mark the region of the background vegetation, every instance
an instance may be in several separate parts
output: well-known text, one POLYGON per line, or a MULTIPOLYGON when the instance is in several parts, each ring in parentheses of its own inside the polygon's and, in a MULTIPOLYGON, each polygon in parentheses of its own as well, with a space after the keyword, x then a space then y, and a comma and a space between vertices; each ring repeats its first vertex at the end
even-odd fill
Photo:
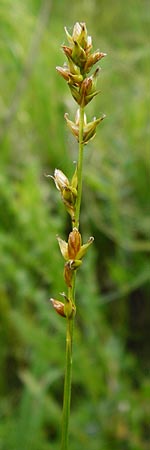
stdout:
POLYGON ((95 244, 84 262, 77 293, 78 303, 74 348, 71 435, 70 450, 148 450, 150 443, 149 423, 150 415, 148 399, 150 394, 149 360, 150 324, 149 306, 150 286, 150 165, 149 84, 150 62, 149 32, 150 28, 150 3, 146 0, 116 0, 112 3, 107 0, 63 0, 25 0, 0 0, 0 46, 1 62, 0 83, 1 87, 0 112, 1 119, 0 186, 0 341, 0 450, 59 450, 65 343, 65 323, 51 308, 48 298, 64 290, 62 275, 63 261, 58 250, 56 234, 66 237, 69 227, 68 219, 53 183, 44 177, 45 173, 53 173, 55 167, 65 171, 69 178, 73 172, 73 162, 76 158, 76 142, 69 134, 63 119, 64 112, 69 111, 70 117, 74 117, 75 106, 64 82, 55 71, 55 66, 63 64, 64 58, 59 45, 64 42, 64 26, 71 27, 77 21, 86 21, 89 33, 93 36, 94 47, 108 53, 108 57, 103 60, 99 83, 102 94, 87 109, 88 118, 106 112, 107 118, 98 129, 96 138, 85 150, 84 188, 82 207, 82 229, 85 239, 90 235, 95 235, 95 244))

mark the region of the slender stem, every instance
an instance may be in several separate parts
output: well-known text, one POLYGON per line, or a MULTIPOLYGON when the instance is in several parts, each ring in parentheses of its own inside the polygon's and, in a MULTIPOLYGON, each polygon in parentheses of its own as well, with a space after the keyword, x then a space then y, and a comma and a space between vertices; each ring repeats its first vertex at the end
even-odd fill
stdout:
POLYGON ((79 146, 78 165, 77 169, 78 177, 78 192, 76 204, 75 221, 75 227, 78 228, 79 228, 79 224, 80 208, 81 204, 82 188, 82 175, 83 157, 83 135, 84 117, 84 107, 80 106, 80 114, 79 133, 79 146))
POLYGON ((68 450, 68 432, 69 422, 70 410, 71 392, 71 388, 72 368, 72 350, 73 330, 73 318, 67 318, 66 340, 66 364, 65 377, 64 390, 63 411, 62 429, 62 433, 61 450, 68 450))
MULTIPOLYGON (((67 318, 66 335, 66 359, 65 374, 64 391, 63 408, 62 429, 62 433, 61 450, 68 450, 68 436, 70 411, 71 393, 72 369, 72 352, 73 336, 74 320, 74 316, 67 318)), ((84 108, 80 106, 80 113, 79 136, 79 143, 78 166, 78 191, 76 204, 75 221, 72 225, 79 229, 79 222, 81 201, 82 191, 82 177, 83 155, 83 137, 84 115, 84 108)), ((68 297, 72 304, 75 304, 75 290, 76 272, 74 272, 72 283, 72 287, 68 288, 68 297)))

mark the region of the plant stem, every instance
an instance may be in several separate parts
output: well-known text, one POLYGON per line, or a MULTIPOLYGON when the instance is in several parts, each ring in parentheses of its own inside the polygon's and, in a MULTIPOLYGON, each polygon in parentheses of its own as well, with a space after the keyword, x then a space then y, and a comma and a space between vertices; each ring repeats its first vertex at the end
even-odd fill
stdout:
MULTIPOLYGON (((63 408, 62 429, 62 433, 61 450, 68 450, 68 436, 69 424, 70 410, 71 392, 72 370, 72 352, 73 336, 74 320, 74 316, 70 317, 67 317, 66 336, 66 359, 65 374, 64 391, 63 408)), ((83 137, 84 115, 84 108, 80 105, 80 112, 79 135, 79 142, 78 165, 77 171, 78 181, 78 191, 76 204, 75 221, 72 225, 74 227, 79 228, 79 222, 81 201, 82 191, 82 177, 83 155, 83 137)), ((76 272, 74 272, 72 283, 72 286, 68 290, 68 297, 72 304, 75 304, 75 290, 76 272)))
POLYGON ((64 393, 63 410, 62 431, 62 435, 61 450, 68 450, 68 432, 69 422, 70 410, 71 390, 72 366, 72 351, 73 331, 73 318, 67 318, 66 339, 66 367, 65 374, 64 393))
POLYGON ((80 106, 80 114, 79 133, 79 145, 78 164, 77 170, 78 182, 78 192, 76 204, 75 221, 74 227, 75 226, 78 230, 79 226, 80 208, 81 204, 82 188, 82 175, 83 157, 83 135, 84 117, 84 107, 80 106))

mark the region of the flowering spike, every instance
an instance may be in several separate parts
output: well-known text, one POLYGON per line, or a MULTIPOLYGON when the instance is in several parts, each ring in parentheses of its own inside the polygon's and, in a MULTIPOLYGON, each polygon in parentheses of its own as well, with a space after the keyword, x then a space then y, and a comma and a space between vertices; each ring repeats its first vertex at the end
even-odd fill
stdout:
MULTIPOLYGON (((60 74, 65 80, 68 84, 72 95, 74 99, 77 103, 83 107, 87 105, 99 92, 96 88, 97 74, 98 76, 99 69, 97 69, 91 77, 85 77, 88 73, 95 64, 107 54, 98 50, 91 54, 92 45, 92 41, 91 37, 87 33, 86 24, 83 22, 76 22, 73 28, 72 36, 68 31, 65 26, 65 30, 69 44, 70 45, 62 45, 62 48, 68 60, 68 66, 61 67, 57 66, 57 70, 60 74)), ((74 134, 76 135, 76 131, 74 134)))
POLYGON ((64 303, 51 299, 54 308, 58 313, 67 319, 66 350, 66 367, 64 397, 62 435, 62 445, 63 449, 67 449, 68 435, 68 426, 70 406, 71 376, 72 345, 73 331, 73 319, 76 311, 75 304, 75 274, 77 270, 82 264, 82 260, 95 238, 90 237, 88 241, 82 245, 82 239, 79 231, 80 217, 80 211, 82 195, 82 177, 83 155, 83 147, 96 135, 96 129, 100 122, 104 119, 104 115, 97 119, 95 118, 88 123, 84 109, 86 106, 99 92, 96 86, 99 72, 99 67, 89 77, 88 74, 94 65, 106 55, 98 50, 92 53, 92 38, 88 35, 85 22, 76 22, 71 35, 65 26, 65 30, 68 42, 68 45, 62 45, 62 49, 67 59, 67 63, 62 67, 58 66, 56 68, 57 72, 61 75, 68 85, 72 96, 79 106, 74 121, 70 120, 66 112, 65 119, 69 128, 79 143, 79 152, 76 167, 71 181, 69 181, 65 174, 60 169, 56 169, 53 177, 56 187, 60 192, 62 200, 72 220, 72 230, 69 234, 67 242, 57 236, 59 247, 65 261, 64 268, 64 279, 68 289, 68 294, 61 294, 64 298, 64 303))

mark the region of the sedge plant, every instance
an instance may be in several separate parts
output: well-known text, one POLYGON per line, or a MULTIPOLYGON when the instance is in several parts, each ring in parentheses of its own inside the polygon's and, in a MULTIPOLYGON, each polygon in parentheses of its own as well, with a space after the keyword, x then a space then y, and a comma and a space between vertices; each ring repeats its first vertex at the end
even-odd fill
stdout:
POLYGON ((92 39, 87 33, 86 24, 76 22, 71 36, 65 27, 68 45, 61 45, 67 60, 63 67, 56 67, 57 71, 64 79, 68 85, 71 94, 77 105, 77 110, 74 121, 70 120, 66 112, 65 117, 69 129, 76 139, 78 143, 78 149, 77 162, 71 182, 67 177, 60 169, 55 169, 53 178, 57 189, 59 190, 61 197, 67 211, 71 217, 72 228, 66 241, 57 236, 60 251, 64 259, 64 278, 66 286, 66 292, 62 293, 62 301, 52 298, 51 299, 52 304, 57 313, 66 320, 66 359, 63 404, 62 427, 61 450, 68 450, 68 439, 71 393, 72 365, 72 350, 73 338, 74 320, 76 312, 76 300, 75 295, 76 273, 80 267, 83 259, 92 243, 94 238, 90 237, 87 243, 82 244, 82 237, 80 231, 80 212, 82 192, 83 165, 84 147, 90 140, 94 138, 98 124, 104 119, 104 115, 101 117, 88 122, 85 112, 86 107, 99 92, 96 87, 99 73, 98 66, 91 75, 89 74, 94 65, 107 54, 99 51, 92 52, 92 39))

